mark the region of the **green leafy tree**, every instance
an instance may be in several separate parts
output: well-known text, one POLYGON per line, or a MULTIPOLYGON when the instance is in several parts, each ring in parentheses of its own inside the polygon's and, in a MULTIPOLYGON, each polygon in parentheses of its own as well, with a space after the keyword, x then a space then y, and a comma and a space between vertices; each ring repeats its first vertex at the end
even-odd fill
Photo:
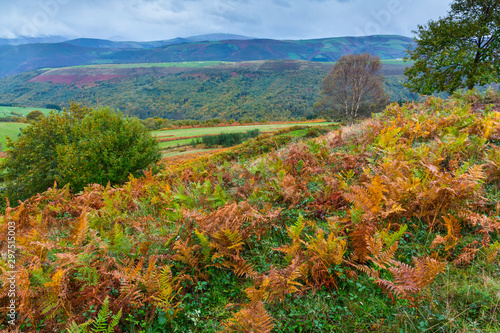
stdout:
POLYGON ((89 183, 118 184, 125 182, 130 174, 138 176, 146 169, 161 159, 158 144, 137 118, 128 118, 108 108, 91 109, 73 103, 70 108, 59 114, 53 113, 24 129, 17 141, 7 140, 7 158, 0 164, 6 183, 5 193, 11 201, 23 200, 45 190, 56 182, 61 185, 69 184, 74 193, 80 191, 89 183))
POLYGON ((389 102, 389 97, 385 92, 383 86, 384 79, 380 72, 382 65, 379 57, 372 57, 369 53, 356 55, 352 54, 341 57, 334 66, 322 82, 322 95, 320 100, 314 106, 316 111, 328 117, 336 119, 343 118, 351 124, 362 114, 368 114, 371 112, 380 112, 389 102))
POLYGON ((416 49, 408 51, 409 55, 406 60, 414 61, 414 65, 404 70, 408 80, 407 87, 414 91, 425 94, 443 91, 450 93, 460 88, 472 89, 476 85, 483 85, 498 81, 500 74, 500 0, 455 0, 451 5, 451 9, 447 16, 436 21, 429 21, 427 25, 418 27, 418 31, 413 32, 417 34, 415 40, 417 44, 416 49))
POLYGON ((27 114, 26 119, 31 122, 33 121, 37 121, 39 118, 44 117, 44 115, 41 111, 37 110, 32 110, 34 111, 31 111, 27 114))

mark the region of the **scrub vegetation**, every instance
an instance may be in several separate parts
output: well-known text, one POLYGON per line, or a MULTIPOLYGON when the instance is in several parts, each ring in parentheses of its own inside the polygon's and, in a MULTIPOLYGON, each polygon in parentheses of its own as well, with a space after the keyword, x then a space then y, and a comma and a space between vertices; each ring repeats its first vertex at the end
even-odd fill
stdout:
MULTIPOLYGON (((500 326, 500 275, 498 253, 500 249, 500 94, 491 90, 484 94, 475 92, 457 93, 447 100, 431 98, 422 103, 390 104, 382 114, 349 127, 297 127, 261 135, 238 146, 207 156, 193 157, 164 167, 159 173, 148 172, 142 177, 131 176, 123 186, 89 185, 76 195, 66 187, 55 187, 13 207, 7 207, 0 221, 1 253, 6 253, 7 222, 16 224, 16 250, 18 318, 15 328, 21 331, 116 332, 314 332, 345 332, 362 331, 401 332, 494 332, 500 326)), ((6 277, 2 275, 0 306, 7 307, 9 301, 6 277)), ((6 316, 1 318, 0 329, 10 329, 6 316)), ((0 267, 6 272, 9 258, 2 256, 0 267)))

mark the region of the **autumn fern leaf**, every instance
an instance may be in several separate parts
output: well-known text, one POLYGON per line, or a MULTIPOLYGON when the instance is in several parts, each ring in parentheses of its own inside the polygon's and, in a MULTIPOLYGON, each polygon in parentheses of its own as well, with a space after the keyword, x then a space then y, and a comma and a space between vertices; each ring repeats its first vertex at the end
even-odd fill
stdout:
POLYGON ((223 324, 224 328, 224 332, 247 332, 270 333, 274 326, 273 323, 273 319, 265 309, 262 300, 257 302, 254 302, 244 305, 242 309, 233 315, 233 317, 228 320, 223 324))

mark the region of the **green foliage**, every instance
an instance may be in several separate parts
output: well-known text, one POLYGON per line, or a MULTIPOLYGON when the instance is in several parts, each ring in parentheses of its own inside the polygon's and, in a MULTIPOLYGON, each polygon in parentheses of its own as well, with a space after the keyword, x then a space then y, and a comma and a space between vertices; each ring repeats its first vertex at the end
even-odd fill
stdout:
POLYGON ((158 145, 137 119, 124 117, 107 108, 93 110, 74 104, 62 114, 53 114, 41 119, 24 130, 16 142, 9 140, 7 146, 7 157, 1 166, 5 173, 6 187, 6 194, 13 203, 44 191, 56 182, 61 186, 69 184, 73 191, 78 192, 91 183, 104 184, 119 184, 125 182, 131 173, 137 177, 142 171, 158 161, 161 156, 158 150, 158 145))
POLYGON ((109 297, 106 297, 102 305, 101 309, 98 313, 95 319, 91 319, 83 324, 77 324, 73 321, 68 328, 68 333, 111 333, 115 332, 115 328, 119 323, 122 313, 121 308, 114 316, 109 309, 109 297))
POLYGON ((257 129, 253 129, 255 130, 250 130, 245 133, 223 133, 216 135, 207 135, 202 137, 201 140, 195 141, 195 142, 204 144, 207 147, 211 148, 216 146, 229 147, 237 145, 248 139, 257 137, 261 132, 257 129))
POLYGON ((38 110, 33 110, 27 114, 26 119, 29 121, 37 121, 39 118, 44 117, 44 113, 38 110))
POLYGON ((497 82, 500 75, 500 57, 498 51, 500 44, 500 0, 454 0, 451 5, 451 9, 448 16, 435 21, 431 21, 426 25, 418 27, 416 41, 418 46, 413 50, 408 51, 408 59, 414 62, 413 66, 404 70, 409 81, 407 85, 411 90, 424 94, 431 94, 435 92, 445 91, 451 93, 460 88, 472 89, 476 85, 482 85, 497 82))

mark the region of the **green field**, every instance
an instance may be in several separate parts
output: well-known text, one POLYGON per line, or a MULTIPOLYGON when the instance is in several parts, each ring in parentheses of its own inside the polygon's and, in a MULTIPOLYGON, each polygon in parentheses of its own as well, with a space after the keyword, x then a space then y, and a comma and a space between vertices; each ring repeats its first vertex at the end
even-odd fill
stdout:
POLYGON ((21 116, 25 116, 30 112, 34 110, 38 110, 45 114, 49 114, 48 113, 53 110, 43 108, 33 107, 16 107, 0 106, 0 117, 21 116))
POLYGON ((170 148, 178 146, 187 145, 191 143, 193 139, 179 139, 181 140, 170 141, 160 142, 159 144, 161 149, 170 148))
MULTIPOLYGON (((44 68, 41 70, 49 70, 56 69, 60 70, 70 68, 70 69, 77 68, 111 69, 128 68, 140 68, 163 67, 171 67, 194 68, 200 68, 219 65, 220 64, 230 64, 236 62, 226 61, 189 61, 185 62, 173 62, 151 63, 131 63, 119 64, 107 63, 87 65, 80 65, 67 67, 53 68, 44 68)), ((385 59, 380 61, 384 64, 397 65, 405 65, 412 62, 406 62, 401 59, 385 59)), ((322 64, 333 65, 336 63, 334 62, 322 62, 322 64)))
MULTIPOLYGON (((71 68, 94 68, 105 69, 128 68, 138 68, 161 67, 175 67, 196 68, 200 68, 204 67, 217 65, 221 63, 229 63, 224 61, 192 61, 190 62, 177 62, 155 63, 138 63, 116 64, 106 64, 84 65, 58 68, 58 69, 71 68)), ((42 70, 49 70, 55 68, 45 68, 42 70)))
POLYGON ((7 143, 6 137, 8 136, 13 139, 15 139, 20 132, 21 129, 25 128, 30 125, 29 124, 19 123, 13 123, 1 122, 0 125, 0 142, 2 146, 0 149, 0 151, 4 151, 6 147, 6 141, 7 143))

